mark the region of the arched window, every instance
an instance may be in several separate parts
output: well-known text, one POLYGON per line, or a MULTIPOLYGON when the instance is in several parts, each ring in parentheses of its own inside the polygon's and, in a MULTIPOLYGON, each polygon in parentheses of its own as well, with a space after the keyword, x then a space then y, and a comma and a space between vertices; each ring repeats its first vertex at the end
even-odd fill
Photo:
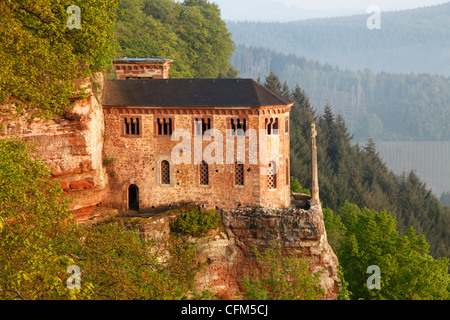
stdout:
POLYGON ((276 163, 273 161, 271 161, 268 166, 268 189, 276 189, 277 187, 277 174, 276 163))
POLYGON ((201 165, 200 163, 200 184, 203 185, 209 185, 209 170, 208 165, 205 161, 202 161, 201 165))
POLYGON ((242 163, 238 162, 236 162, 235 165, 235 185, 244 185, 244 166, 242 163))
POLYGON ((168 161, 166 160, 165 160, 161 162, 161 184, 170 184, 170 165, 168 161))

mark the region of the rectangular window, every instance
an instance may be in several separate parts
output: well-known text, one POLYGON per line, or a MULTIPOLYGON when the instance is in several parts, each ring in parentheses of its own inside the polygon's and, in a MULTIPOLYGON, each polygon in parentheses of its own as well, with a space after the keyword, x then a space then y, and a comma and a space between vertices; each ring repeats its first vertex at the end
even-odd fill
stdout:
POLYGON ((212 125, 213 121, 212 117, 196 117, 195 116, 193 126, 194 124, 194 134, 197 135, 205 135, 206 131, 212 129, 212 125))
POLYGON ((236 135, 242 136, 246 135, 246 134, 248 127, 248 119, 244 118, 230 118, 228 119, 227 120, 227 129, 231 131, 231 135, 238 136, 236 135))
POLYGON ((242 163, 238 162, 236 162, 235 165, 235 185, 239 185, 243 186, 244 184, 244 166, 242 163))
POLYGON ((166 160, 165 160, 161 162, 161 184, 169 185, 170 183, 170 165, 168 161, 166 160))
POLYGON ((173 132, 174 128, 174 121, 172 117, 156 117, 155 122, 155 135, 164 136, 171 136, 173 132))
POLYGON ((285 120, 285 132, 286 134, 289 133, 289 117, 286 117, 285 120))
POLYGON ((123 136, 140 136, 141 134, 141 118, 139 117, 130 117, 126 116, 122 118, 122 122, 121 127, 123 136))
POLYGON ((208 165, 205 161, 201 161, 203 162, 200 165, 200 185, 209 185, 209 170, 208 165))
POLYGON ((267 175, 268 181, 267 179, 268 185, 268 189, 276 189, 277 187, 277 174, 276 163, 273 161, 271 161, 268 166, 268 177, 267 175))
POLYGON ((278 135, 279 126, 278 122, 278 118, 266 118, 265 121, 265 126, 266 134, 269 135, 278 135))

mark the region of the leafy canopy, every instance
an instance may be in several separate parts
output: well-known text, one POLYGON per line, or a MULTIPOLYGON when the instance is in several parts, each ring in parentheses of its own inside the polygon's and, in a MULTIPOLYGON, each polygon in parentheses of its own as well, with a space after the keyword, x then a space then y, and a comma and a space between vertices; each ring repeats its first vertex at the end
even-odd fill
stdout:
POLYGON ((117 31, 117 38, 120 48, 118 55, 122 57, 158 57, 174 59, 170 72, 171 78, 192 77, 212 78, 219 77, 235 77, 238 72, 229 64, 229 59, 234 49, 234 44, 224 22, 220 16, 220 10, 217 4, 202 0, 186 0, 181 3, 169 0, 122 0, 118 8, 118 17, 116 25, 117 31))
POLYGON ((116 48, 113 41, 115 12, 118 0, 63 1, 59 0, 28 0, 22 1, 14 0, 0 2, 0 89, 0 104, 13 103, 17 112, 23 113, 30 117, 37 116, 49 117, 55 114, 60 114, 66 109, 70 107, 71 99, 81 95, 82 91, 76 92, 77 80, 81 79, 103 69, 110 64, 116 48), (79 7, 81 11, 81 29, 69 29, 66 22, 73 13, 67 13, 67 9, 71 4, 79 7))
POLYGON ((324 292, 320 285, 320 272, 311 273, 309 270, 309 261, 298 257, 294 253, 284 254, 281 249, 280 245, 274 244, 260 253, 256 247, 257 246, 253 246, 258 266, 258 272, 254 271, 253 278, 243 277, 244 299, 251 300, 314 300, 323 298, 324 292))
POLYGON ((90 226, 77 225, 73 219, 59 182, 50 179, 50 173, 45 163, 34 156, 34 148, 20 140, 6 138, 0 140, 0 299, 141 299, 184 299, 193 289, 193 281, 197 268, 194 249, 176 238, 166 242, 143 242, 134 228, 125 228, 125 224, 114 220, 90 226), (68 266, 77 265, 81 272, 81 289, 69 289, 66 284, 70 274, 66 274, 68 266))
POLYGON ((429 247, 425 240, 424 236, 418 236, 412 227, 402 237, 396 229, 396 219, 387 211, 378 212, 365 208, 361 209, 354 204, 346 202, 335 215, 331 210, 324 210, 324 220, 328 234, 332 235, 331 245, 336 252, 343 272, 343 276, 354 299, 424 300, 437 299, 450 299, 449 291, 450 277, 448 273, 448 259, 444 258, 435 261, 429 254, 429 247), (372 265, 377 265, 381 271, 381 289, 368 289, 366 282, 370 275, 367 272, 367 268, 372 265))

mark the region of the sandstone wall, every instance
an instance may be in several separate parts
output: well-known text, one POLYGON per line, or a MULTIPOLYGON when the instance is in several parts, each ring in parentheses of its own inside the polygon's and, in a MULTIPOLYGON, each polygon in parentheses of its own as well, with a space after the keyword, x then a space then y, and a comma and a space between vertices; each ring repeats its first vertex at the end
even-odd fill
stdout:
MULTIPOLYGON (((261 167, 267 164, 260 163, 259 156, 256 162, 250 163, 250 137, 245 137, 244 186, 234 184, 234 164, 226 164, 227 145, 226 132, 228 119, 243 115, 235 115, 233 110, 195 110, 195 108, 117 108, 105 108, 105 156, 112 161, 108 166, 109 182, 108 206, 128 211, 128 187, 133 184, 139 188, 139 213, 145 213, 169 205, 175 206, 182 203, 189 203, 212 208, 231 208, 241 206, 257 207, 262 206, 283 208, 289 206, 289 179, 286 179, 286 160, 289 156, 289 135, 284 133, 284 118, 287 114, 277 114, 280 120, 280 140, 278 154, 279 165, 277 177, 277 189, 267 190, 267 176, 261 174, 261 167), (194 163, 195 142, 193 136, 186 151, 191 164, 177 164, 172 162, 172 151, 176 149, 183 140, 171 141, 171 135, 163 136, 155 134, 155 122, 158 117, 169 116, 173 117, 174 130, 184 129, 188 132, 193 132, 194 119, 208 114, 212 120, 212 128, 221 131, 223 138, 222 148, 223 156, 217 157, 224 163, 213 163, 209 165, 209 185, 200 185, 199 165, 194 163), (139 118, 140 134, 135 136, 123 134, 123 122, 126 117, 139 118), (164 160, 170 162, 171 178, 170 184, 161 184, 160 162, 164 160)), ((257 114, 246 115, 249 128, 255 130, 263 129, 264 118, 257 114)), ((203 141, 199 149, 201 154, 216 153, 208 151, 213 141, 203 141)), ((238 151, 236 138, 233 153, 236 161, 238 151)), ((259 151, 258 146, 254 149, 259 151)))
MULTIPOLYGON (((233 299, 237 290, 242 292, 242 278, 251 275, 256 266, 252 245, 256 245, 260 252, 271 246, 273 241, 281 246, 284 253, 291 252, 300 257, 309 259, 311 272, 322 270, 321 285, 325 290, 327 299, 336 299, 338 292, 338 274, 337 270, 338 260, 328 242, 323 220, 322 208, 318 205, 312 207, 308 210, 294 208, 286 209, 257 208, 253 209, 248 208, 221 210, 223 226, 204 237, 189 239, 197 245, 199 263, 207 262, 197 278, 198 290, 209 289, 223 298, 233 299)), ((150 219, 148 223, 141 225, 142 238, 146 239, 167 237, 169 233, 169 223, 177 217, 160 214, 150 219)))
MULTIPOLYGON (((23 117, 13 117, 13 111, 1 116, 0 123, 6 128, 0 133, 0 137, 17 136, 24 140, 36 143, 38 147, 37 156, 42 157, 48 164, 54 179, 58 179, 68 198, 75 199, 71 208, 74 212, 74 217, 78 219, 85 219, 104 199, 106 194, 107 176, 102 164, 102 156, 104 132, 104 123, 102 106, 93 90, 93 83, 89 80, 85 80, 79 86, 87 88, 88 99, 75 102, 75 107, 70 112, 66 112, 64 116, 56 117, 48 121, 41 119, 27 120, 23 117)), ((93 76, 97 88, 96 92, 101 92, 103 77, 100 73, 93 76)))

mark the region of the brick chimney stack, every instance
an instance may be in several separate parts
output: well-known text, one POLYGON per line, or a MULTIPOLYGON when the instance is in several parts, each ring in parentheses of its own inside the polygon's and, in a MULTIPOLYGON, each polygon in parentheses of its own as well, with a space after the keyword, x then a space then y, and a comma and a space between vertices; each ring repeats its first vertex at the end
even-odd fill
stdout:
POLYGON ((113 60, 113 64, 115 75, 117 80, 134 79, 169 79, 169 72, 170 64, 174 61, 169 59, 155 58, 125 58, 113 60))

